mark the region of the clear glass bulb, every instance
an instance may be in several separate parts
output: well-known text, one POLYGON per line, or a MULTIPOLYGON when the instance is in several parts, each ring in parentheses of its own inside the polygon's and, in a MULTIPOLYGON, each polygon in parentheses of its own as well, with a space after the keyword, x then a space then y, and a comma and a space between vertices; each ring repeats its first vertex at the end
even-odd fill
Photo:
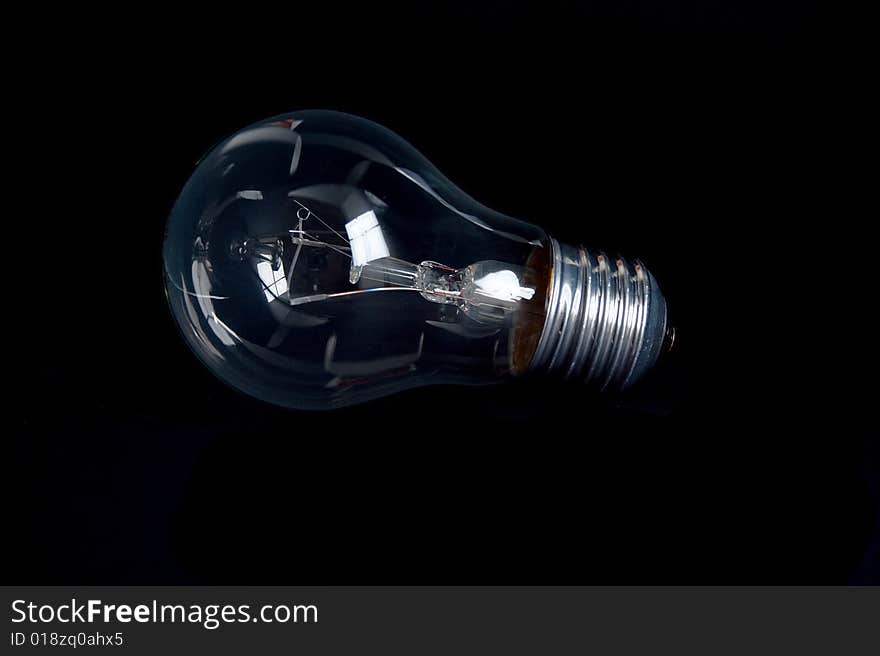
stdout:
POLYGON ((540 228, 485 208, 453 185, 403 139, 368 120, 336 112, 303 110, 257 123, 222 141, 201 160, 175 205, 168 222, 164 251, 166 286, 171 309, 189 346, 218 377, 244 392, 278 405, 306 409, 336 408, 421 385, 439 383, 474 384, 497 382, 535 370, 595 381, 601 386, 626 387, 657 360, 666 330, 666 303, 645 267, 558 243, 540 228))

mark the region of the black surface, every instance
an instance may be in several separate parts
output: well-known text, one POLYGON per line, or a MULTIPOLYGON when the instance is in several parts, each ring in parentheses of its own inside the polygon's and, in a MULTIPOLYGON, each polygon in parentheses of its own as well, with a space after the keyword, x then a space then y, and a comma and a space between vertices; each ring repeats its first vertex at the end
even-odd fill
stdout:
POLYGON ((835 294, 860 283, 850 251, 836 250, 837 238, 860 242, 856 217, 840 212, 830 178, 841 125, 838 68, 829 60, 826 18, 805 4, 652 3, 613 8, 577 3, 491 3, 485 7, 331 10, 317 14, 296 6, 243 15, 114 17, 114 29, 98 28, 91 15, 57 16, 34 32, 50 58, 19 74, 20 133, 31 145, 19 168, 34 187, 6 245, 17 256, 10 285, 25 298, 16 315, 25 334, 6 343, 12 358, 6 538, 4 581, 21 583, 348 583, 880 583, 875 422, 869 418, 870 353, 844 356, 870 329, 867 311, 835 294), (582 388, 535 381, 498 388, 427 388, 330 414, 298 413, 268 406, 225 388, 186 349, 164 304, 160 254, 165 218, 197 159, 217 140, 253 121, 298 108, 331 108, 367 116, 405 136, 468 193, 495 209, 541 224, 557 237, 642 258, 661 282, 678 328, 678 348, 644 385, 625 398, 598 398, 582 388))

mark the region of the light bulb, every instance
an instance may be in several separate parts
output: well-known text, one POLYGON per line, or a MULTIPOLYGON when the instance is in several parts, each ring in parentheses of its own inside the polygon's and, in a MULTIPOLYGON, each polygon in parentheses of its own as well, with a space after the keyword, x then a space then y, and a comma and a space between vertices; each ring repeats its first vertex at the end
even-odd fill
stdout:
POLYGON ((666 304, 656 282, 644 266, 558 242, 538 227, 485 208, 453 185, 408 143, 379 125, 351 115, 326 111, 302 111, 276 117, 247 127, 221 142, 201 160, 171 212, 163 250, 169 304, 187 342, 207 367, 228 384, 261 399, 292 408, 319 409, 344 406, 430 383, 476 384, 503 381, 529 373, 543 373, 591 382, 602 388, 627 388, 657 361, 666 336, 666 304))

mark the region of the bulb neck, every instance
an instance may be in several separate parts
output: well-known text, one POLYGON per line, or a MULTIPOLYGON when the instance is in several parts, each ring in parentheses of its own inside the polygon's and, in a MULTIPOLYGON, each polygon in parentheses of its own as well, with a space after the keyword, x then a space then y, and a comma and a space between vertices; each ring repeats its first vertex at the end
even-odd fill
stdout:
POLYGON ((654 278, 640 262, 631 263, 621 257, 609 258, 603 253, 591 253, 584 248, 561 243, 551 237, 553 264, 545 324, 530 366, 532 372, 561 376, 568 379, 581 379, 605 389, 620 390, 629 387, 645 374, 656 362, 667 340, 667 314, 665 300, 654 278))

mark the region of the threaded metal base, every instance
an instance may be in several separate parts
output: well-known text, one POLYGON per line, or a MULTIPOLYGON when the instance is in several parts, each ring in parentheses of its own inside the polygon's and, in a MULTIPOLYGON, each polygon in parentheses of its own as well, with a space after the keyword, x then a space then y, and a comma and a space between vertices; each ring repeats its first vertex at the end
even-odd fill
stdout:
POLYGON ((545 324, 530 366, 530 371, 558 375, 595 384, 604 389, 623 389, 631 385, 655 364, 663 348, 667 331, 666 302, 654 278, 639 261, 631 264, 622 258, 610 259, 603 253, 591 254, 584 248, 562 244, 551 238, 553 258, 552 280, 545 324))

